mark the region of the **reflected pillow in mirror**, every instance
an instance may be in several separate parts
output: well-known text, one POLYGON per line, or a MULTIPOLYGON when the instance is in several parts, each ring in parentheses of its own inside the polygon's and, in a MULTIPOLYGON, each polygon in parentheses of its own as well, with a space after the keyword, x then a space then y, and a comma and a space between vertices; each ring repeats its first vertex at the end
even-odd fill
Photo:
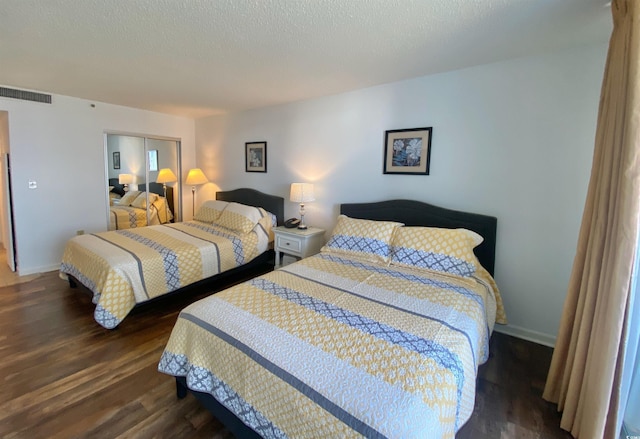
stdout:
POLYGON ((120 199, 119 205, 122 206, 129 206, 134 202, 141 192, 136 190, 131 190, 127 192, 126 192, 124 196, 120 199))
MULTIPOLYGON (((135 199, 131 204, 132 207, 134 207, 142 209, 146 209, 147 205, 147 192, 141 192, 135 199)), ((154 193, 148 193, 149 201, 150 203, 154 203, 159 197, 160 196, 154 193)))

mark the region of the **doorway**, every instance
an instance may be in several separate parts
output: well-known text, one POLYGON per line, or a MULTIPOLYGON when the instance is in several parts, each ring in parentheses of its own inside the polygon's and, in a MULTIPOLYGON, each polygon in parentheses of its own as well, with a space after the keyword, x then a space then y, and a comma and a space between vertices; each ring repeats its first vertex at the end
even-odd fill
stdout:
POLYGON ((6 262, 11 271, 15 272, 17 268, 15 247, 13 213, 12 203, 10 153, 9 142, 9 136, 8 111, 0 111, 0 216, 0 243, 6 252, 6 262))

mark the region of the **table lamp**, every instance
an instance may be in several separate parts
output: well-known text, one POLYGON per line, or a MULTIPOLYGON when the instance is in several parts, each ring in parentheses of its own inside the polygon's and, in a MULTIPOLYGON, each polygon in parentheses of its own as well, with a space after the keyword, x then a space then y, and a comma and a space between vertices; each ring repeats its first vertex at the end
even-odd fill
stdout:
POLYGON ((119 174, 118 179, 119 177, 119 184, 123 185, 125 191, 128 191, 128 186, 133 183, 133 176, 132 174, 122 173, 124 174, 119 174))
POLYGON ((309 183, 292 183, 290 190, 290 199, 291 201, 300 203, 300 214, 301 220, 298 229, 308 229, 304 221, 304 203, 306 202, 315 201, 314 190, 314 185, 309 183))

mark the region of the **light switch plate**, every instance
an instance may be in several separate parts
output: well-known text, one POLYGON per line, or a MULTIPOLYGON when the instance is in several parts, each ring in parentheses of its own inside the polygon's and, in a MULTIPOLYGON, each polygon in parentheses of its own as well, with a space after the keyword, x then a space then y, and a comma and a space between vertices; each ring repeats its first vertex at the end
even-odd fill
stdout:
POLYGON ((36 189, 37 187, 37 182, 35 181, 29 180, 28 185, 29 189, 36 189))

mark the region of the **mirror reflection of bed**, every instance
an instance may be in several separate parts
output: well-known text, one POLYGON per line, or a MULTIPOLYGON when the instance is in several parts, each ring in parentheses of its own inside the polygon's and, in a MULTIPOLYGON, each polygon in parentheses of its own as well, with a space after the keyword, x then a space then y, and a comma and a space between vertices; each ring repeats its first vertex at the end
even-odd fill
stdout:
POLYGON ((106 218, 105 230, 120 230, 181 221, 181 194, 179 181, 182 181, 180 162, 180 140, 142 135, 136 135, 120 133, 105 133, 104 141, 106 173, 105 188, 108 195, 105 201, 109 207, 105 212, 106 218), (160 176, 163 169, 171 172, 170 178, 160 176), (164 196, 163 181, 167 186, 167 200, 164 196))
POLYGON ((173 222, 175 210, 173 188, 169 186, 166 187, 166 199, 163 184, 152 182, 148 184, 144 183, 138 184, 137 188, 125 189, 124 185, 120 184, 117 178, 109 178, 109 221, 108 230, 121 230, 173 222))

